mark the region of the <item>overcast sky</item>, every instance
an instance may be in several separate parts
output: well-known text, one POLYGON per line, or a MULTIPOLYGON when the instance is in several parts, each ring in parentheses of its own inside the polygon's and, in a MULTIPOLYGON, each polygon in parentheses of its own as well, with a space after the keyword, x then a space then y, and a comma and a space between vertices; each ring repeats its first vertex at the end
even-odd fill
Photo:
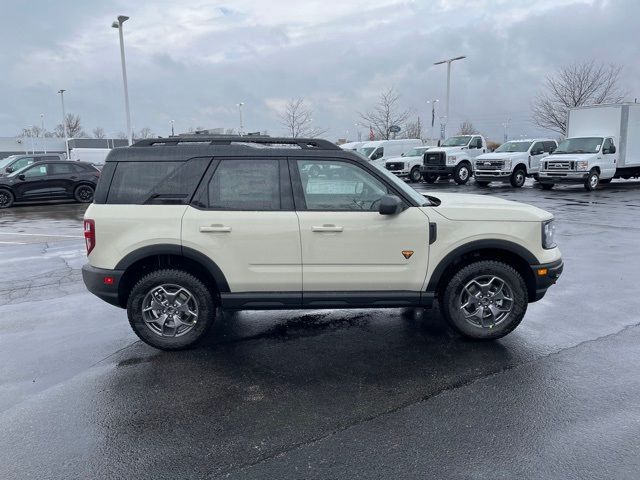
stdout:
POLYGON ((542 134, 529 122, 529 105, 547 73, 564 64, 583 59, 624 65, 622 80, 631 100, 640 96, 640 51, 639 36, 640 2, 636 0, 464 0, 414 1, 376 0, 330 1, 206 0, 145 2, 70 0, 52 2, 40 0, 20 1, 4 0, 0 41, 0 136, 14 136, 23 126, 39 122, 43 112, 48 130, 62 117, 58 90, 64 87, 67 112, 78 113, 87 132, 100 125, 111 136, 126 129, 117 31, 110 26, 118 13, 132 17, 124 26, 133 129, 149 127, 157 134, 168 135, 172 118, 179 133, 196 127, 238 127, 237 102, 244 101, 245 128, 283 135, 277 112, 289 98, 303 96, 313 109, 314 123, 328 130, 326 138, 355 137, 358 112, 371 108, 380 92, 393 85, 401 95, 402 104, 430 126, 430 98, 445 98, 446 66, 432 66, 434 61, 465 54, 469 58, 453 63, 450 132, 454 133, 460 121, 468 120, 489 137, 501 140, 504 120, 511 118, 510 136, 542 134))

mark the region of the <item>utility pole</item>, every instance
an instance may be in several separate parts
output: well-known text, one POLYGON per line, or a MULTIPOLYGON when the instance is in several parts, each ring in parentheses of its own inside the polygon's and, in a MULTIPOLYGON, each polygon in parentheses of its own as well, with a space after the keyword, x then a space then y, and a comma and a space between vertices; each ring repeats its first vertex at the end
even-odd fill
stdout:
POLYGON ((112 23, 112 27, 118 29, 119 33, 120 50, 121 58, 122 73, 124 88, 126 123, 129 147, 133 144, 133 134, 131 126, 130 111, 126 68, 123 33, 123 23, 131 17, 121 15, 112 23))
POLYGON ((172 120, 170 121, 171 127, 171 135, 172 137, 175 136, 174 127, 174 120, 172 120))
POLYGON ((237 104, 239 112, 239 134, 241 137, 244 133, 243 120, 243 115, 242 108, 244 104, 245 103, 241 102, 237 104))
POLYGON ((450 92, 451 63, 457 60, 460 60, 466 58, 466 56, 460 56, 448 59, 433 63, 434 65, 447 64, 447 75, 446 98, 444 122, 441 126, 441 136, 443 139, 446 134, 446 126, 449 120, 450 92))
POLYGON ((43 140, 42 139, 43 145, 43 150, 45 154, 47 153, 46 146, 45 134, 44 123, 45 114, 43 113, 40 114, 41 122, 41 133, 43 140))
POLYGON ((63 131, 65 142, 66 158, 70 160, 68 141, 67 128, 66 121, 66 117, 64 101, 64 95, 65 89, 61 89, 57 92, 61 95, 62 111, 62 121, 63 131))

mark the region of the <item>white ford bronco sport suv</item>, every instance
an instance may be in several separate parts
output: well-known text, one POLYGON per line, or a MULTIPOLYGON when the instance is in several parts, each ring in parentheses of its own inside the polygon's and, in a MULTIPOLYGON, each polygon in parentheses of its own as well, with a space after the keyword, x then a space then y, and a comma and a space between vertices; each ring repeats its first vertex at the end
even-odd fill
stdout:
POLYGON ((216 310, 428 307, 436 300, 450 326, 469 338, 485 340, 499 338, 511 332, 521 321, 529 303, 541 299, 562 272, 563 264, 554 240, 553 215, 535 207, 486 196, 455 194, 421 195, 389 172, 372 166, 362 157, 323 140, 256 137, 194 137, 142 140, 131 147, 113 149, 106 159, 93 204, 85 212, 84 227, 89 262, 83 268, 83 279, 88 289, 103 300, 126 309, 132 329, 145 342, 160 349, 173 350, 192 346, 204 336, 216 317, 216 310), (317 175, 309 175, 312 166, 318 166, 317 175))

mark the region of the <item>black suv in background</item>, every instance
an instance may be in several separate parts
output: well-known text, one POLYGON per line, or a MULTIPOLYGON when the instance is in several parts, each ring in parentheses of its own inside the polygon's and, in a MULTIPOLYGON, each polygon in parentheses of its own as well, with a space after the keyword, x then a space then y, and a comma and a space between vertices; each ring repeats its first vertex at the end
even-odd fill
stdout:
POLYGON ((0 159, 0 177, 5 176, 13 172, 21 169, 36 162, 43 161, 54 161, 65 160, 62 154, 49 153, 51 154, 26 154, 12 155, 6 158, 0 159))
POLYGON ((101 172, 89 163, 55 159, 51 161, 39 161, 23 167, 10 173, 6 176, 0 178, 0 209, 10 207, 16 202, 23 202, 53 200, 74 199, 79 202, 85 203, 92 202, 95 188, 101 172))

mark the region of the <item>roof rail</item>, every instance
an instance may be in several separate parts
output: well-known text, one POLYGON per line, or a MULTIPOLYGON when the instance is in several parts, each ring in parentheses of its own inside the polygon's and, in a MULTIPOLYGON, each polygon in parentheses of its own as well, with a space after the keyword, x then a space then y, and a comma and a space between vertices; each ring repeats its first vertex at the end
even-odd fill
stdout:
POLYGON ((328 140, 311 138, 285 138, 262 136, 238 136, 206 135, 200 134, 192 136, 177 136, 162 138, 143 139, 138 141, 132 145, 133 147, 164 146, 171 146, 182 145, 190 143, 214 145, 223 145, 242 144, 250 147, 251 144, 269 146, 289 145, 295 148, 308 149, 337 150, 341 148, 328 140))

